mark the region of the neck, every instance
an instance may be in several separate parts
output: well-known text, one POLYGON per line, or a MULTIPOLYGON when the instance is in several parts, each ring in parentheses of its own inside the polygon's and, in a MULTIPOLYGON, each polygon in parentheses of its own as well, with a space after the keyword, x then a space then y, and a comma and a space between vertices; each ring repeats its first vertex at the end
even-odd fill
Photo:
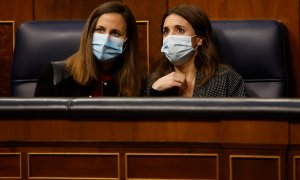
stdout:
POLYGON ((194 64, 195 58, 193 55, 192 59, 191 59, 187 62, 186 63, 179 66, 175 66, 175 71, 178 72, 179 72, 185 75, 187 81, 190 81, 194 79, 196 72, 196 68, 194 64))
POLYGON ((196 72, 197 70, 194 64, 195 58, 195 56, 193 56, 188 62, 184 64, 179 66, 175 66, 175 71, 181 73, 185 75, 185 79, 186 79, 185 83, 179 90, 180 97, 181 96, 188 97, 192 97, 193 95, 194 88, 195 82, 196 72))
POLYGON ((112 72, 112 71, 114 64, 115 61, 110 61, 112 62, 97 62, 97 67, 100 74, 111 74, 112 72))

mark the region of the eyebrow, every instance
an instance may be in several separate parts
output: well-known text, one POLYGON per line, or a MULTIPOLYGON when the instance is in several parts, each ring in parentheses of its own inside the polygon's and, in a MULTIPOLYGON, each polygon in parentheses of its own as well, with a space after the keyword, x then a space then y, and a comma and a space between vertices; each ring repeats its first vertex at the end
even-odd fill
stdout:
POLYGON ((187 27, 180 25, 175 25, 175 28, 177 28, 180 29, 178 28, 184 29, 187 27))
POLYGON ((111 32, 116 32, 120 34, 121 36, 123 34, 120 30, 116 29, 112 29, 111 32))
MULTIPOLYGON (((187 27, 180 25, 176 25, 173 27, 178 28, 186 29, 185 28, 187 27)), ((163 29, 169 29, 169 27, 165 26, 164 25, 163 29)))
POLYGON ((106 28, 100 25, 98 26, 96 26, 95 29, 97 29, 101 28, 105 29, 106 28))

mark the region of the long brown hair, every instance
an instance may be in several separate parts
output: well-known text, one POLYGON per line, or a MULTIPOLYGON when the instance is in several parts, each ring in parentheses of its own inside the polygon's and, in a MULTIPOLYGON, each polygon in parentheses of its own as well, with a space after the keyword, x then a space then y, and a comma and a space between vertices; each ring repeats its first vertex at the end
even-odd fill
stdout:
POLYGON ((139 56, 138 41, 138 35, 136 21, 132 13, 129 8, 125 5, 119 2, 108 2, 100 5, 92 12, 87 20, 84 28, 82 34, 79 50, 73 55, 67 59, 66 64, 68 70, 73 76, 75 81, 82 85, 86 85, 91 82, 98 80, 98 72, 95 58, 93 54, 92 47, 92 39, 95 28, 98 20, 101 15, 106 13, 115 12, 121 14, 125 20, 127 25, 127 36, 126 47, 123 53, 116 60, 116 64, 112 67, 117 69, 115 69, 115 79, 117 86, 119 90, 119 96, 139 96, 143 85, 144 67, 141 61, 139 56))
MULTIPOLYGON (((213 42, 212 41, 212 28, 211 23, 205 11, 194 5, 183 4, 169 10, 169 11, 165 13, 162 19, 161 26, 161 33, 162 33, 164 22, 169 15, 174 14, 181 16, 189 22, 193 28, 197 36, 199 36, 203 39, 202 41, 202 45, 198 47, 198 52, 196 56, 195 62, 195 66, 197 70, 201 72, 202 77, 200 81, 200 86, 206 83, 209 79, 213 77, 215 73, 219 63, 219 59, 217 51, 213 42)), ((165 75, 173 71, 174 71, 174 66, 168 60, 162 52, 161 57, 158 61, 157 67, 154 71, 152 78, 152 82, 165 75)))

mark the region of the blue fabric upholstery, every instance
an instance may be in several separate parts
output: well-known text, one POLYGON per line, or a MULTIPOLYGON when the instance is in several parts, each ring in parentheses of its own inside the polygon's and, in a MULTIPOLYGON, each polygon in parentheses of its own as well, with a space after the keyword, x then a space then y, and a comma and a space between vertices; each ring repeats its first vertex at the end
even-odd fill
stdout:
POLYGON ((246 86, 247 94, 252 97, 262 97, 266 98, 285 97, 290 96, 288 86, 289 68, 286 44, 285 33, 282 24, 276 21, 268 20, 241 20, 237 21, 216 21, 212 22, 216 43, 219 48, 221 56, 224 62, 233 66, 243 77, 246 81, 246 86))
POLYGON ((63 60, 78 50, 82 31, 84 26, 84 21, 32 21, 24 23, 19 27, 16 35, 16 39, 13 63, 11 89, 12 96, 19 97, 33 97, 37 79, 46 64, 50 61, 63 60))
MULTIPOLYGON (((288 75, 289 71, 288 64, 289 60, 287 53, 285 34, 283 26, 278 21, 266 20, 249 20, 227 21, 212 21, 215 39, 217 45, 220 51, 221 57, 223 61, 231 65, 243 76, 246 81, 247 93, 252 97, 261 97, 268 98, 285 97, 289 96, 288 86, 289 80, 288 75)), ((84 21, 34 21, 22 24, 17 31, 12 72, 11 95, 17 97, 33 97, 35 86, 38 76, 46 63, 52 60, 63 60, 78 49, 82 30, 84 26, 84 21)))

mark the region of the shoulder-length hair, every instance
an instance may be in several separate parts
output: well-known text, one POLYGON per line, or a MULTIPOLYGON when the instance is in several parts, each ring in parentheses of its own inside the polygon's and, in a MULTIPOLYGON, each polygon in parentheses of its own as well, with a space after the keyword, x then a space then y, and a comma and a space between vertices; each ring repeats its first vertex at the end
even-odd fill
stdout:
MULTIPOLYGON (((218 53, 212 40, 212 28, 211 23, 205 11, 194 5, 183 4, 169 10, 169 11, 165 13, 162 19, 161 24, 161 33, 162 33, 165 20, 169 15, 174 14, 181 16, 189 22, 193 28, 197 36, 200 36, 203 40, 202 45, 198 47, 198 52, 196 56, 195 62, 195 66, 197 70, 201 72, 202 77, 200 81, 200 86, 204 84, 211 78, 214 76, 219 63, 218 53)), ((159 78, 169 73, 174 70, 174 66, 170 63, 162 52, 161 57, 158 61, 157 67, 153 74, 152 79, 154 81, 159 78)))
POLYGON ((92 38, 95 31, 96 25, 98 20, 100 16, 104 14, 113 12, 118 13, 125 19, 127 26, 127 36, 126 47, 123 53, 118 58, 115 63, 117 63, 113 66, 114 70, 114 79, 119 90, 119 96, 139 96, 141 92, 143 79, 143 67, 142 63, 139 58, 138 39, 138 35, 136 21, 130 9, 125 5, 119 2, 108 2, 100 5, 92 12, 87 20, 84 28, 82 33, 80 45, 79 50, 74 54, 67 59, 66 64, 67 69, 73 76, 75 81, 82 85, 86 85, 91 82, 97 81, 99 72, 98 72, 95 58, 93 54, 92 45, 92 38))

